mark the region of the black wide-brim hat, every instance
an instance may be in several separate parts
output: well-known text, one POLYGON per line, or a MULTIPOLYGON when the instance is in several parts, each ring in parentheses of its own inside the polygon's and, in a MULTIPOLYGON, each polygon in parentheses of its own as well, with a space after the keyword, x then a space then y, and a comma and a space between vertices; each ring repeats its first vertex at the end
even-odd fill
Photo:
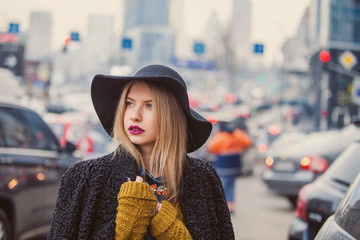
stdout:
POLYGON ((102 125, 108 134, 112 137, 113 126, 115 117, 116 109, 123 91, 123 87, 129 82, 133 80, 151 81, 152 82, 160 83, 172 91, 182 107, 186 115, 187 121, 188 148, 187 151, 192 152, 201 147, 207 140, 212 130, 212 124, 190 107, 187 89, 185 82, 179 74, 171 68, 161 65, 149 65, 141 69, 133 76, 112 76, 99 74, 94 77, 91 86, 91 96, 93 105, 102 125))

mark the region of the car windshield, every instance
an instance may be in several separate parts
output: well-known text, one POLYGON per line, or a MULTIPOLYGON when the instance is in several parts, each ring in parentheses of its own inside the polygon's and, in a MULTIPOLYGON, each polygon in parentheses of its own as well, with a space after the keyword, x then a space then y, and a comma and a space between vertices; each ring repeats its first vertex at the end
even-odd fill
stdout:
POLYGON ((360 171, 359 157, 360 155, 360 141, 352 144, 342 152, 339 156, 329 168, 326 172, 323 177, 328 178, 344 185, 349 185, 356 176, 360 171))
POLYGON ((290 133, 285 133, 279 136, 271 145, 269 150, 269 154, 275 154, 282 149, 286 149, 292 145, 304 139, 306 135, 305 133, 299 132, 288 132, 290 133))
POLYGON ((286 150, 286 153, 290 155, 300 155, 305 154, 310 155, 314 155, 318 156, 322 152, 323 152, 326 147, 338 136, 338 132, 336 131, 323 131, 325 132, 320 132, 308 134, 307 136, 298 142, 291 146, 286 150))
POLYGON ((342 151, 354 141, 360 139, 360 128, 357 127, 353 124, 351 124, 341 130, 339 135, 336 139, 336 141, 333 141, 326 149, 324 157, 325 156, 333 156, 342 151))
POLYGON ((301 132, 292 132, 290 133, 285 133, 278 138, 272 143, 271 147, 277 148, 283 146, 287 145, 288 144, 292 144, 304 139, 304 137, 307 135, 301 132))

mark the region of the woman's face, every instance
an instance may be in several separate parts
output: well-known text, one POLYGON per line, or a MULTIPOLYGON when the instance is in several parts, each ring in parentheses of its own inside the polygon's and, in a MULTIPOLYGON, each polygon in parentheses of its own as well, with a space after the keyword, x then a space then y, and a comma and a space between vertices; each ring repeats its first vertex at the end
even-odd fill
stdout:
POLYGON ((154 121, 154 115, 153 102, 152 95, 149 88, 146 84, 142 83, 135 83, 130 89, 127 96, 126 103, 126 108, 124 116, 124 128, 126 133, 128 137, 132 143, 138 145, 142 151, 151 152, 154 146, 156 138, 156 133, 154 121))

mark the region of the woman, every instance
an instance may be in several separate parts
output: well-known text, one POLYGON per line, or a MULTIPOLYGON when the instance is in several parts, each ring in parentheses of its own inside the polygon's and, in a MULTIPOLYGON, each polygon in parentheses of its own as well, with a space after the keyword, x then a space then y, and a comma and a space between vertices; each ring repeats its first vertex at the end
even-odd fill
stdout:
POLYGON ((109 135, 121 143, 114 153, 95 159, 80 162, 71 167, 64 176, 59 190, 57 203, 48 239, 234 239, 233 229, 221 182, 213 167, 204 161, 188 157, 187 153, 194 151, 202 146, 210 135, 212 125, 189 107, 186 84, 179 74, 172 69, 161 65, 151 65, 143 68, 131 77, 121 77, 98 75, 94 77, 91 89, 93 105, 102 125, 109 135))

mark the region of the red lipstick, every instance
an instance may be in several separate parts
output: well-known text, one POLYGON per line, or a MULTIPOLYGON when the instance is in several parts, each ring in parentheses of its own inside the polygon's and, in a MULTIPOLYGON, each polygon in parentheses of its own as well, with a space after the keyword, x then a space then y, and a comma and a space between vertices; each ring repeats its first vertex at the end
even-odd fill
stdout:
POLYGON ((128 129, 129 132, 134 135, 138 135, 143 133, 144 132, 145 132, 143 129, 138 126, 134 125, 131 125, 128 129))

